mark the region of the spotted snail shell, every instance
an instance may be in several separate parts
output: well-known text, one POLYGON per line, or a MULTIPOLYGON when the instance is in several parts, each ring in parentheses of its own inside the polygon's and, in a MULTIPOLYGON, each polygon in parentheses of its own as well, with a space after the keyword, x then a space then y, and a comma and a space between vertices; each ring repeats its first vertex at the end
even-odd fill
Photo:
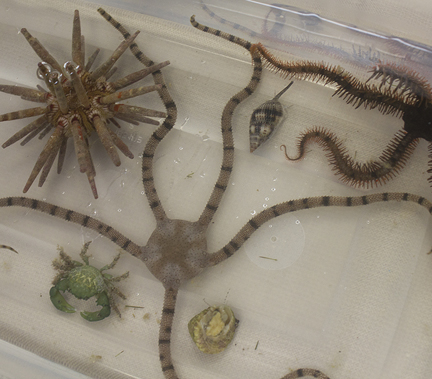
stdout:
POLYGON ((283 109, 281 104, 278 100, 293 83, 291 82, 271 100, 267 101, 253 111, 250 122, 250 128, 249 132, 250 138, 250 151, 251 153, 267 140, 280 121, 283 115, 283 109))
POLYGON ((219 306, 212 306, 204 310, 192 318, 189 322, 188 327, 190 335, 197 346, 202 352, 209 354, 214 354, 222 352, 227 347, 234 337, 235 330, 239 322, 235 317, 231 308, 225 305, 219 306))

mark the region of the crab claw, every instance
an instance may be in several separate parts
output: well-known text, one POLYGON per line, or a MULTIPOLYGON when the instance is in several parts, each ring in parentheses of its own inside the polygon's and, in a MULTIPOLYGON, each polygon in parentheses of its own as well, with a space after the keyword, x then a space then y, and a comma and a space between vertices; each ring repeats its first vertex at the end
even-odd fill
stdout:
POLYGON ((82 317, 88 321, 98 321, 102 320, 110 315, 111 311, 110 310, 110 305, 109 298, 105 291, 98 295, 97 301, 97 305, 101 305, 102 309, 98 311, 93 312, 89 312, 85 311, 80 313, 82 317))
POLYGON ((68 313, 72 313, 76 312, 76 309, 68 303, 66 301, 63 296, 60 292, 56 287, 52 287, 50 290, 50 298, 53 305, 59 310, 68 313))

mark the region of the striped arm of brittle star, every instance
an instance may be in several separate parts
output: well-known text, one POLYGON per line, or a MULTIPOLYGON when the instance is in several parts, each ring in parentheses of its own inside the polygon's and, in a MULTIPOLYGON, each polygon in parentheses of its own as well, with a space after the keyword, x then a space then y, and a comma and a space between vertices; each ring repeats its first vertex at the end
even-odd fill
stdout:
MULTIPOLYGON (((223 144, 223 156, 221 170, 213 191, 207 204, 199 219, 200 224, 206 226, 210 223, 219 205, 223 195, 227 187, 232 170, 234 161, 234 143, 232 129, 232 118, 234 111, 237 106, 254 92, 258 85, 261 78, 262 66, 260 55, 255 51, 251 52, 253 68, 252 76, 247 86, 231 98, 226 105, 222 114, 221 125, 223 144)), ((245 48, 250 51, 252 44, 247 41, 232 35, 200 24, 196 22, 193 15, 190 20, 192 25, 196 28, 205 32, 218 36, 245 48)))
POLYGON ((8 197, 4 198, 0 198, 0 207, 18 206, 34 210, 77 224, 86 228, 91 229, 104 236, 124 250, 135 256, 139 256, 140 252, 140 247, 121 233, 110 226, 109 225, 87 215, 74 211, 46 202, 34 199, 23 197, 8 197))
POLYGON ((208 13, 211 18, 213 18, 220 23, 224 25, 227 25, 231 27, 236 30, 239 30, 247 34, 253 38, 254 38, 259 34, 254 31, 248 28, 236 23, 234 23, 223 18, 214 13, 213 11, 209 9, 205 3, 201 0, 200 0, 200 4, 203 10, 207 13, 208 13))
MULTIPOLYGON (((155 187, 153 176, 153 159, 156 148, 160 142, 169 132, 173 127, 177 118, 177 109, 165 83, 162 72, 158 70, 152 73, 155 84, 162 85, 158 92, 160 97, 166 109, 168 115, 163 123, 157 128, 148 141, 143 152, 142 165, 142 179, 147 199, 157 221, 161 221, 167 218, 166 214, 162 206, 155 187)), ((114 19, 103 9, 99 7, 98 11, 102 16, 122 34, 125 39, 129 38, 130 34, 119 22, 114 19)), ((147 67, 156 64, 142 53, 135 41, 130 45, 130 49, 136 58, 147 67)))
POLYGON ((176 289, 166 289, 165 293, 159 332, 159 339, 158 343, 159 349, 161 368, 166 379, 179 379, 175 371, 172 360, 170 347, 171 343, 171 337, 176 301, 178 290, 176 289))
POLYGON ((210 261, 210 265, 215 265, 232 256, 255 231, 265 223, 270 220, 281 215, 292 212, 312 208, 335 206, 345 206, 345 207, 366 205, 379 202, 397 201, 398 202, 404 201, 416 203, 424 207, 431 215, 432 211, 432 203, 425 198, 417 195, 406 193, 380 193, 368 195, 349 197, 327 196, 304 198, 280 203, 266 209, 248 221, 229 243, 225 245, 222 249, 211 254, 210 261))

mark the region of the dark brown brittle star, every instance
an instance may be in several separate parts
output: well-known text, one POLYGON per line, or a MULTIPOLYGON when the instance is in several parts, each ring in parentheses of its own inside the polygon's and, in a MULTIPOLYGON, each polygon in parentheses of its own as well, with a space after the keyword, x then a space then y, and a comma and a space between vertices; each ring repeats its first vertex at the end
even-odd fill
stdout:
MULTIPOLYGON (((0 207, 19 206, 38 211, 79 225, 97 232, 144 262, 155 277, 164 285, 165 294, 159 338, 159 347, 162 369, 166 378, 178 378, 172 362, 170 348, 171 332, 178 289, 182 283, 195 276, 206 268, 217 264, 232 256, 255 231, 268 221, 283 214, 309 208, 333 206, 359 206, 377 202, 398 201, 408 201, 416 203, 426 208, 431 214, 432 204, 422 197, 405 193, 384 193, 354 197, 344 197, 328 196, 307 198, 283 202, 268 208, 258 214, 246 223, 228 244, 214 253, 208 253, 206 245, 206 232, 224 194, 233 166, 233 155, 234 149, 231 122, 231 117, 237 105, 251 94, 257 86, 261 75, 261 60, 254 47, 248 42, 223 32, 200 25, 192 17, 191 22, 196 28, 221 37, 239 45, 250 51, 253 58, 253 74, 248 86, 232 97, 228 102, 222 114, 223 161, 219 177, 204 211, 196 222, 169 219, 166 215, 159 199, 153 180, 152 169, 154 152, 159 143, 172 128, 176 117, 176 107, 169 94, 160 71, 153 72, 154 80, 162 85, 161 95, 167 108, 168 117, 162 125, 157 128, 147 143, 144 151, 142 168, 144 189, 151 209, 157 221, 157 226, 145 246, 140 246, 107 224, 92 217, 45 202, 24 197, 9 197, 0 199, 0 207)), ((293 379, 309 376, 321 379, 329 378, 319 370, 305 368, 296 370, 286 375, 281 379, 293 379)), ((103 10, 99 9, 100 13, 128 39, 129 34, 123 27, 103 10)), ((151 63, 134 43, 131 48, 137 58, 146 65, 151 63)))
POLYGON ((120 128, 116 119, 130 122, 137 125, 141 122, 156 125, 160 122, 148 117, 166 117, 166 113, 145 108, 117 103, 120 101, 136 97, 152 91, 160 90, 160 85, 146 86, 124 90, 123 89, 167 65, 168 61, 135 72, 115 81, 108 81, 116 70, 115 63, 133 42, 139 32, 122 42, 109 58, 92 72, 92 66, 100 50, 98 49, 91 55, 85 65, 85 53, 84 38, 81 34, 79 13, 77 9, 74 15, 72 37, 72 62, 66 62, 63 68, 37 40, 24 27, 21 32, 42 61, 38 65, 38 75, 46 84, 48 91, 38 86, 38 90, 24 87, 8 85, 0 85, 0 91, 21 97, 26 100, 46 104, 46 106, 27 109, 0 115, 0 122, 36 116, 41 116, 17 132, 1 146, 5 148, 24 138, 22 146, 39 134, 39 140, 51 133, 50 137, 38 158, 22 192, 27 192, 40 172, 39 188, 43 185, 56 157, 58 156, 57 172, 61 173, 65 157, 68 139, 72 137, 80 170, 87 175, 94 197, 98 197, 95 181, 96 174, 89 147, 89 137, 95 131, 114 165, 119 166, 121 162, 117 150, 118 149, 127 157, 132 159, 134 156, 127 146, 107 124, 111 123, 120 128))
MULTIPOLYGON (((258 44, 258 50, 269 68, 287 78, 294 78, 322 81, 326 84, 335 84, 337 89, 334 94, 346 100, 346 102, 358 108, 362 106, 369 109, 378 109, 381 113, 400 116, 404 122, 403 130, 398 131, 385 149, 378 161, 373 161, 363 164, 356 163, 348 154, 336 136, 325 128, 316 127, 306 131, 299 137, 298 148, 298 155, 291 159, 285 151, 286 158, 290 160, 299 160, 304 156, 307 143, 315 141, 326 150, 333 169, 341 178, 344 182, 356 186, 370 186, 379 185, 396 176, 414 151, 420 139, 426 140, 429 144, 429 173, 432 173, 432 95, 430 86, 423 78, 405 68, 390 64, 380 64, 376 66, 370 78, 364 83, 339 67, 331 66, 321 63, 307 61, 299 62, 282 61, 268 51, 262 44, 258 44), (369 80, 381 79, 380 85, 368 84, 369 80)), ((427 180, 432 183, 432 176, 427 180)), ((283 144, 281 148, 287 148, 283 144)))

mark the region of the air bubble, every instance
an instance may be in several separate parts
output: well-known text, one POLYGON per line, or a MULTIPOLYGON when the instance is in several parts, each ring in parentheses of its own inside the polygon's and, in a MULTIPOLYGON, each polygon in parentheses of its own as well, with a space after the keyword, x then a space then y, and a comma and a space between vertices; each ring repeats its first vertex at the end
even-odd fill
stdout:
POLYGON ((249 213, 252 215, 256 215, 256 211, 254 210, 253 210, 249 213))
POLYGON ((122 212, 122 210, 123 209, 119 208, 117 210, 118 213, 122 212))
POLYGON ((266 196, 265 201, 269 201, 270 200, 268 196, 267 198, 266 196))
POLYGON ((208 135, 204 134, 201 138, 203 142, 204 141, 205 142, 209 140, 210 137, 208 135))
POLYGON ((276 188, 272 187, 274 188, 271 188, 271 191, 274 192, 276 191, 276 188))

